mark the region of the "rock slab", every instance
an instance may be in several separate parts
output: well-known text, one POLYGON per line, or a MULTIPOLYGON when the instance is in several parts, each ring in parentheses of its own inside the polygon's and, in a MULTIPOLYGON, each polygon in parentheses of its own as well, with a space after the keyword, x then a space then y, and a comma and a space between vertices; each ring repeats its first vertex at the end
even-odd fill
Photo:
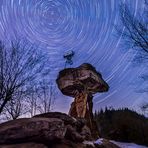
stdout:
POLYGON ((91 136, 91 132, 86 123, 84 119, 76 119, 66 114, 58 112, 49 112, 51 113, 41 114, 36 116, 32 118, 26 118, 10 121, 0 124, 0 148, 118 148, 117 146, 108 141, 102 141, 101 145, 95 144, 91 136))
POLYGON ((62 120, 54 118, 29 118, 22 118, 24 119, 19 119, 10 121, 2 124, 0 126, 0 144, 20 143, 25 142, 34 142, 49 143, 49 141, 59 140, 64 138, 66 130, 66 126, 65 128, 64 123, 62 120))

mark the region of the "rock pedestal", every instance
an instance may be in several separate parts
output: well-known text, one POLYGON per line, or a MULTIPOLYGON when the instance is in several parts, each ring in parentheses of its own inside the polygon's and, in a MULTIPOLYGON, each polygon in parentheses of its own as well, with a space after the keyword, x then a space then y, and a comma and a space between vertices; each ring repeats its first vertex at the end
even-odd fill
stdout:
POLYGON ((92 103, 93 96, 91 94, 83 93, 85 94, 80 94, 80 96, 76 97, 74 101, 73 103, 72 101, 71 107, 69 111, 69 115, 76 118, 83 118, 88 122, 86 123, 88 127, 89 127, 92 132, 92 137, 97 138, 98 136, 98 132, 95 121, 93 119, 93 111, 92 113, 93 106, 93 101, 92 103))
POLYGON ((103 92, 108 91, 109 87, 107 83, 103 80, 102 75, 98 72, 96 70, 93 66, 87 63, 85 63, 76 68, 68 68, 61 71, 60 71, 57 79, 57 83, 59 88, 63 94, 69 96, 74 97, 74 102, 72 102, 71 107, 68 114, 76 118, 84 118, 87 122, 88 127, 89 127, 92 132, 92 135, 95 139, 98 135, 96 125, 93 119, 93 111, 92 113, 93 107, 93 94, 97 93, 98 92, 103 92))

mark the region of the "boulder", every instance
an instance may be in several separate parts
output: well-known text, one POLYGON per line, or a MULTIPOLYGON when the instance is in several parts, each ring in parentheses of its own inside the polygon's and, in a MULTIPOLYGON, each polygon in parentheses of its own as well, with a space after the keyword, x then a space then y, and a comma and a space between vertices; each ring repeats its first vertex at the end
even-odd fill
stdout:
POLYGON ((98 141, 94 142, 91 136, 91 132, 86 123, 85 119, 80 118, 76 119, 67 115, 63 113, 56 112, 53 112, 49 113, 38 115, 32 118, 28 118, 18 119, 0 124, 0 148, 120 148, 108 140, 104 139, 99 139, 98 141))
POLYGON ((66 133, 65 138, 74 142, 78 142, 76 143, 81 142, 85 141, 84 140, 84 136, 81 135, 76 131, 77 130, 70 125, 67 125, 67 129, 66 133))
POLYGON ((65 138, 71 140, 75 142, 81 142, 85 140, 85 138, 90 140, 91 138, 91 133, 89 129, 86 125, 86 120, 81 118, 76 119, 64 113, 56 112, 48 112, 50 113, 46 113, 34 116, 33 118, 56 118, 61 119, 64 123, 67 130, 66 129, 66 133, 65 138))
POLYGON ((53 142, 64 138, 66 131, 66 126, 65 128, 64 123, 62 120, 54 118, 48 118, 50 119, 44 118, 22 118, 24 119, 19 119, 10 121, 2 124, 0 124, 0 144, 18 143, 33 142, 48 143, 52 141, 53 142))
POLYGON ((70 124, 71 125, 75 125, 75 124, 77 120, 74 118, 64 113, 58 112, 47 112, 49 113, 45 113, 34 116, 33 118, 54 118, 61 119, 64 123, 65 125, 70 124))
POLYGON ((92 140, 91 132, 89 128, 85 125, 86 126, 83 126, 82 130, 81 128, 81 133, 80 133, 84 138, 86 140, 92 140))
POLYGON ((87 147, 82 143, 78 143, 68 140, 65 139, 60 142, 62 143, 56 143, 52 146, 49 148, 89 148, 87 147))

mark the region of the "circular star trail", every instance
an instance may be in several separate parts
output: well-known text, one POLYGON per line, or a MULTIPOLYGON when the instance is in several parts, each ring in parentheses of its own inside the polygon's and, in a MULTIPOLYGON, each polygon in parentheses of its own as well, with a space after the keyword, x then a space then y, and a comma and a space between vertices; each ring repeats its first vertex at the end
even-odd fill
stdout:
MULTIPOLYGON (((133 68, 130 63, 130 59, 134 58, 134 55, 129 53, 131 49, 124 51, 120 50, 121 37, 116 37, 115 25, 120 25, 119 10, 119 3, 127 3, 130 8, 136 16, 138 12, 143 13, 144 9, 144 0, 136 0, 134 1, 128 0, 61 0, 0 0, 0 27, 1 41, 5 38, 10 40, 16 37, 19 38, 24 38, 33 44, 37 44, 46 51, 49 55, 51 71, 51 79, 55 81, 58 71, 64 68, 64 62, 63 55, 67 50, 72 50, 76 53, 73 62, 74 62, 73 66, 75 67, 85 62, 91 63, 102 73, 103 77, 110 85, 110 89, 108 93, 99 94, 94 97, 95 109, 105 106, 134 106, 135 99, 141 100, 142 95, 135 93, 132 83, 136 81, 137 77, 145 70, 143 67, 139 68, 133 68)), ((62 110, 68 110, 69 100, 63 96, 58 92, 60 99, 57 99, 56 108, 62 110)))

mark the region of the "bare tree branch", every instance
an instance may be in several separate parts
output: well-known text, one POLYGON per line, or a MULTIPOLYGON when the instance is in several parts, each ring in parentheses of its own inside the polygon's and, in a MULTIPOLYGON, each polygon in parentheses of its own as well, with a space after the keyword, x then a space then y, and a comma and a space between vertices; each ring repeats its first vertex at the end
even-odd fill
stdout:
MULTIPOLYGON (((134 17, 134 14, 131 13, 127 5, 125 4, 121 4, 120 9, 120 16, 122 24, 125 28, 124 32, 123 32, 122 36, 125 40, 125 42, 129 42, 131 47, 138 48, 136 49, 141 49, 141 51, 145 52, 145 55, 148 56, 148 27, 147 23, 148 19, 146 16, 147 13, 148 15, 148 11, 145 11, 145 18, 144 16, 140 16, 134 17), (144 17, 145 19, 142 18, 144 17)), ((123 29, 119 28, 116 30, 120 33, 123 31, 121 30, 123 29)), ((146 5, 147 7, 147 3, 145 3, 146 5)))
POLYGON ((16 42, 11 42, 11 44, 7 46, 5 46, 1 41, 0 44, 0 115, 6 105, 9 101, 13 100, 13 95, 20 91, 20 90, 27 91, 28 86, 29 86, 34 82, 39 82, 40 78, 44 75, 45 76, 49 74, 49 68, 46 66, 49 65, 49 64, 47 55, 42 52, 41 50, 34 48, 34 46, 26 42, 27 43, 20 41, 16 42))

